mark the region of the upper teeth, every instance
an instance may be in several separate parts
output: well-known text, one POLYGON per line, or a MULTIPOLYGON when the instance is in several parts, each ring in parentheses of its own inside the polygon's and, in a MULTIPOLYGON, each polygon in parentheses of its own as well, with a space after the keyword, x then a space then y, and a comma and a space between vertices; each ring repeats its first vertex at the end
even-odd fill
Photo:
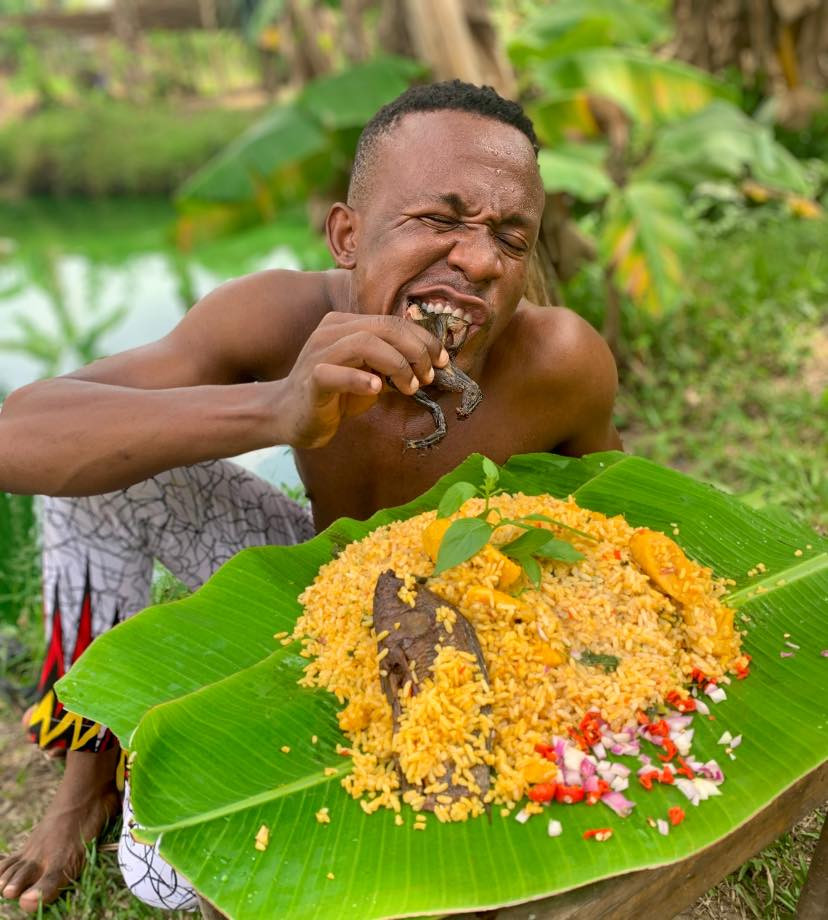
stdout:
POLYGON ((427 312, 436 313, 448 313, 470 325, 473 319, 472 314, 459 308, 452 308, 449 304, 438 300, 433 301, 423 301, 419 303, 420 307, 427 312))

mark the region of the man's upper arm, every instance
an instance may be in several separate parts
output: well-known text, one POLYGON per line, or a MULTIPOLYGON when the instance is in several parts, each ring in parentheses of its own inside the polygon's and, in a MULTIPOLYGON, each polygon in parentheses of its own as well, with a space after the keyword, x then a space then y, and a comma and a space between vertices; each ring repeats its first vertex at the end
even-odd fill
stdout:
POLYGON ((548 382, 550 401, 554 400, 559 409, 557 431, 563 433, 551 447, 558 453, 575 456, 602 450, 622 449, 622 443, 611 419, 618 386, 617 368, 611 352, 602 336, 580 316, 564 308, 547 308, 543 321, 546 328, 543 339, 546 343, 545 366, 551 378, 548 382))
POLYGON ((95 382, 147 389, 156 389, 214 384, 231 384, 260 379, 264 368, 281 368, 293 346, 290 323, 285 321, 285 313, 274 300, 273 290, 283 295, 298 273, 278 272, 289 277, 276 283, 275 272, 263 272, 226 283, 207 295, 194 306, 171 332, 160 340, 99 360, 66 376, 95 382))

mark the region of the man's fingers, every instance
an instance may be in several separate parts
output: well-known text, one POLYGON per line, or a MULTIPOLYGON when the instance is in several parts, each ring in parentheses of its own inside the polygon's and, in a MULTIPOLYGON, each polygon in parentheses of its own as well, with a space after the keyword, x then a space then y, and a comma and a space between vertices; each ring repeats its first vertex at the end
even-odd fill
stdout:
POLYGON ((377 396, 382 388, 382 380, 377 375, 362 369, 327 363, 316 365, 313 372, 313 382, 316 396, 320 401, 324 401, 334 394, 351 394, 362 397, 377 396))
POLYGON ((329 349, 325 356, 325 362, 356 367, 367 367, 384 377, 390 378, 399 390, 410 395, 416 391, 422 383, 428 383, 433 376, 429 376, 431 365, 425 346, 417 339, 413 339, 400 345, 400 348, 384 339, 366 331, 362 331, 346 336, 329 349), (419 375, 414 371, 412 364, 415 360, 419 369, 419 375), (403 347, 407 348, 407 353, 399 349, 403 347))
POLYGON ((396 316, 357 316, 337 314, 337 320, 330 322, 326 330, 329 343, 334 344, 353 335, 366 334, 386 342, 403 355, 420 382, 426 386, 433 378, 433 366, 442 367, 448 364, 450 357, 439 341, 432 333, 413 322, 396 316))

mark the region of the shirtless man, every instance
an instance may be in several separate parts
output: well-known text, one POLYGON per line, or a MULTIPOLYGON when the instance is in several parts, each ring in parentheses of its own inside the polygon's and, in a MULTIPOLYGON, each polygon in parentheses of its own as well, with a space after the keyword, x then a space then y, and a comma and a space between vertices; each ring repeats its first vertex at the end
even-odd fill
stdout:
MULTIPOLYGON (((574 455, 621 446, 610 417, 617 383, 614 362, 602 339, 584 320, 562 308, 539 308, 525 300, 527 268, 538 233, 544 199, 532 126, 519 107, 486 90, 455 82, 411 89, 376 115, 361 137, 347 202, 333 205, 326 221, 327 241, 337 268, 322 273, 262 272, 226 284, 206 297, 162 340, 97 362, 71 375, 26 386, 9 396, 0 415, 0 489, 65 497, 113 493, 161 473, 272 445, 292 445, 318 530, 344 514, 359 518, 415 497, 475 450, 501 463, 517 452, 548 451, 574 455), (404 317, 412 300, 461 309, 471 328, 455 363, 479 383, 485 398, 468 420, 455 419, 456 393, 433 393, 449 420, 447 437, 428 451, 404 450, 404 442, 433 430, 431 415, 409 397, 449 360, 437 339, 404 317)), ((92 839, 118 803, 112 779, 117 747, 98 754, 71 750, 56 798, 20 853, 0 862, 0 893, 30 911, 50 900, 81 870, 84 840, 92 839)))

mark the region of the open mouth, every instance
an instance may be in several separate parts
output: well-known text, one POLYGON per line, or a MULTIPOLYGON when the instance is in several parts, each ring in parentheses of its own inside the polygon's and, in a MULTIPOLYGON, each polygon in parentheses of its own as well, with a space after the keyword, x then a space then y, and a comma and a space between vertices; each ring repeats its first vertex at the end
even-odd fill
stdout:
POLYGON ((409 298, 404 313, 405 317, 423 326, 433 333, 450 353, 456 353, 466 341, 473 321, 473 315, 459 307, 452 308, 450 304, 437 299, 427 300, 409 298))

